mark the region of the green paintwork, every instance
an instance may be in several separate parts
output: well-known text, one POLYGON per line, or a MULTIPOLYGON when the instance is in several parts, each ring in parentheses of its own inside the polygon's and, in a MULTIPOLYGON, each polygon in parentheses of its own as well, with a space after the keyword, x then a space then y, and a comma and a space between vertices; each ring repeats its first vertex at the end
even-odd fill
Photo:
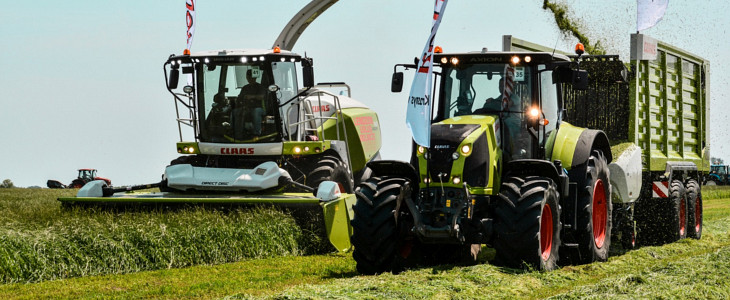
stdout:
POLYGON ((336 122, 333 118, 328 120, 318 129, 318 134, 328 140, 344 140, 347 138, 350 160, 353 172, 357 172, 363 169, 366 163, 372 159, 379 151, 382 146, 379 120, 375 112, 366 108, 345 108, 340 111, 344 120, 344 130, 341 124, 338 137, 336 122))
POLYGON ((695 163, 701 171, 709 171, 709 155, 706 154, 709 148, 709 62, 700 57, 658 40, 657 59, 653 61, 631 61, 631 68, 637 73, 630 81, 631 115, 629 127, 629 140, 643 149, 644 171, 665 171, 667 161, 682 161, 695 163), (701 82, 704 76, 705 82, 701 82))
POLYGON ((333 246, 340 251, 349 251, 352 247, 350 239, 353 230, 350 224, 350 222, 354 216, 352 208, 356 201, 356 198, 354 194, 345 194, 340 199, 322 204, 323 209, 324 211, 326 232, 330 241, 333 246))
MULTIPOLYGON (((468 186, 470 193, 484 195, 493 194, 494 191, 499 191, 493 187, 501 185, 500 167, 502 150, 497 145, 495 134, 494 125, 497 119, 495 116, 472 115, 465 115, 444 120, 435 124, 477 124, 481 127, 474 131, 461 142, 457 149, 459 149, 468 144, 472 150, 471 152, 465 155, 459 150, 460 156, 452 165, 451 173, 448 182, 444 182, 443 187, 463 188, 463 183, 457 184, 453 184, 453 178, 458 176, 463 180, 464 176, 463 171, 466 158, 472 155, 479 155, 473 151, 473 143, 482 135, 486 135, 489 152, 489 156, 491 160, 489 171, 489 181, 486 187, 474 187, 468 186)), ((421 180, 420 184, 420 188, 426 188, 426 183, 422 180, 426 178, 426 161, 423 154, 417 153, 417 157, 419 161, 419 171, 421 180)))
POLYGON ((241 195, 228 195, 224 194, 208 195, 199 195, 168 193, 132 192, 122 192, 109 197, 70 197, 58 198, 59 202, 72 204, 79 203, 112 203, 116 204, 157 203, 223 204, 275 205, 280 206, 294 205, 299 206, 303 205, 320 206, 323 210, 325 226, 328 237, 333 246, 340 251, 349 251, 352 247, 349 239, 353 231, 349 224, 354 215, 352 209, 356 201, 355 194, 343 194, 336 200, 325 202, 321 201, 310 193, 287 193, 263 195, 259 194, 241 195))
POLYGON ((571 170, 574 153, 581 134, 585 129, 585 128, 576 127, 566 122, 562 122, 552 144, 549 144, 547 148, 551 150, 545 152, 551 156, 548 158, 550 161, 559 160, 562 162, 563 167, 567 170, 571 170))

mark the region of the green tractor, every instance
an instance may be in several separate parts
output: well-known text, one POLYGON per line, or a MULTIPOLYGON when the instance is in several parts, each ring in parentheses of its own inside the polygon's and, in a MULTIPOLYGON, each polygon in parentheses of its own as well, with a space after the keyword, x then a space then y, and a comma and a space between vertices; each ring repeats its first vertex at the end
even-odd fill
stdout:
MULTIPOLYGON (((435 80, 434 109, 431 128, 431 145, 427 148, 413 143, 411 162, 381 161, 369 163, 374 175, 359 185, 354 210, 352 243, 358 271, 364 274, 399 271, 408 266, 475 261, 483 243, 496 250, 496 262, 500 265, 548 270, 556 268, 558 259, 580 263, 607 260, 610 242, 612 207, 608 164, 612 159, 608 138, 602 131, 576 127, 564 121, 560 89, 566 87, 581 89, 587 85, 587 72, 579 70, 568 56, 543 52, 481 52, 434 55, 435 80)), ((399 92, 402 87, 402 72, 394 73, 392 91, 399 92)), ((417 65, 395 65, 413 69, 417 65)))

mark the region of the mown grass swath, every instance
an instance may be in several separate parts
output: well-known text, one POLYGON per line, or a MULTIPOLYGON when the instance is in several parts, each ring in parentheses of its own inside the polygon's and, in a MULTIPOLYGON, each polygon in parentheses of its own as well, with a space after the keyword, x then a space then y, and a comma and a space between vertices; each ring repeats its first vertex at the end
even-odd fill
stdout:
POLYGON ((315 235, 298 227, 292 217, 275 208, 231 208, 223 209, 192 207, 175 209, 157 208, 132 209, 64 208, 54 199, 60 196, 70 196, 76 191, 39 189, 0 189, 0 283, 31 282, 88 275, 124 273, 155 269, 174 268, 203 264, 216 264, 250 259, 283 255, 295 255, 310 252, 320 246, 322 241, 315 235))

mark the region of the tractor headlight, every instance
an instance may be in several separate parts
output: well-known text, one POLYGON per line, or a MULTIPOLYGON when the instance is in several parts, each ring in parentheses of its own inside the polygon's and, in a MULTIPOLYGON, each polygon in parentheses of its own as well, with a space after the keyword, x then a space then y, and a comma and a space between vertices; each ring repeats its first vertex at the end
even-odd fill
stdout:
POLYGON ((457 185, 461 183, 461 181, 460 177, 456 176, 454 176, 452 180, 453 184, 456 184, 457 185))
POLYGON ((295 146, 293 149, 294 154, 301 154, 302 150, 302 148, 298 146, 295 146))
POLYGON ((426 152, 426 148, 422 146, 418 146, 417 150, 419 154, 424 154, 426 152))
POLYGON ((469 155, 471 151, 471 145, 463 145, 460 149, 461 153, 464 155, 469 155))

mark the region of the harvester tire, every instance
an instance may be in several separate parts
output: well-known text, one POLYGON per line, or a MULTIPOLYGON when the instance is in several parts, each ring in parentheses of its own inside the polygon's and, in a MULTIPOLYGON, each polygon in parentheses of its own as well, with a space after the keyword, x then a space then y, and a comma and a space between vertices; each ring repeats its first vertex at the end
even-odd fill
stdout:
POLYGON ((664 225, 663 236, 663 241, 668 243, 680 240, 687 237, 687 199, 685 193, 685 189, 681 181, 677 180, 672 180, 669 189, 669 196, 667 205, 663 215, 664 219, 662 224, 664 225))
POLYGON ((362 274, 375 274, 393 271, 397 271, 396 260, 398 240, 398 234, 394 212, 397 206, 397 199, 403 186, 407 180, 403 178, 373 177, 359 185, 358 189, 355 193, 357 199, 353 208, 354 216, 351 222, 353 229, 351 241, 354 248, 353 257, 356 262, 356 270, 362 274))
POLYGON ((587 162, 584 187, 579 187, 577 205, 578 209, 576 235, 579 257, 573 259, 581 264, 608 260, 611 238, 612 216, 611 187, 609 181, 609 171, 605 156, 598 150, 593 150, 587 162))
POLYGON ((333 181, 338 183, 342 193, 352 193, 353 191, 352 180, 344 163, 338 157, 330 155, 325 155, 320 157, 313 167, 311 172, 307 175, 306 184, 307 185, 313 188, 317 188, 322 181, 333 181))
POLYGON ((559 198, 556 185, 550 178, 533 176, 524 178, 510 177, 503 181, 499 198, 495 211, 496 218, 494 227, 496 235, 493 244, 496 251, 495 263, 510 267, 527 267, 539 270, 554 270, 557 266, 561 231, 559 198))
POLYGON ((688 217, 687 236, 696 239, 700 239, 702 235, 703 219, 703 205, 701 191, 698 181, 690 180, 687 184, 686 188, 687 202, 687 213, 688 217))

